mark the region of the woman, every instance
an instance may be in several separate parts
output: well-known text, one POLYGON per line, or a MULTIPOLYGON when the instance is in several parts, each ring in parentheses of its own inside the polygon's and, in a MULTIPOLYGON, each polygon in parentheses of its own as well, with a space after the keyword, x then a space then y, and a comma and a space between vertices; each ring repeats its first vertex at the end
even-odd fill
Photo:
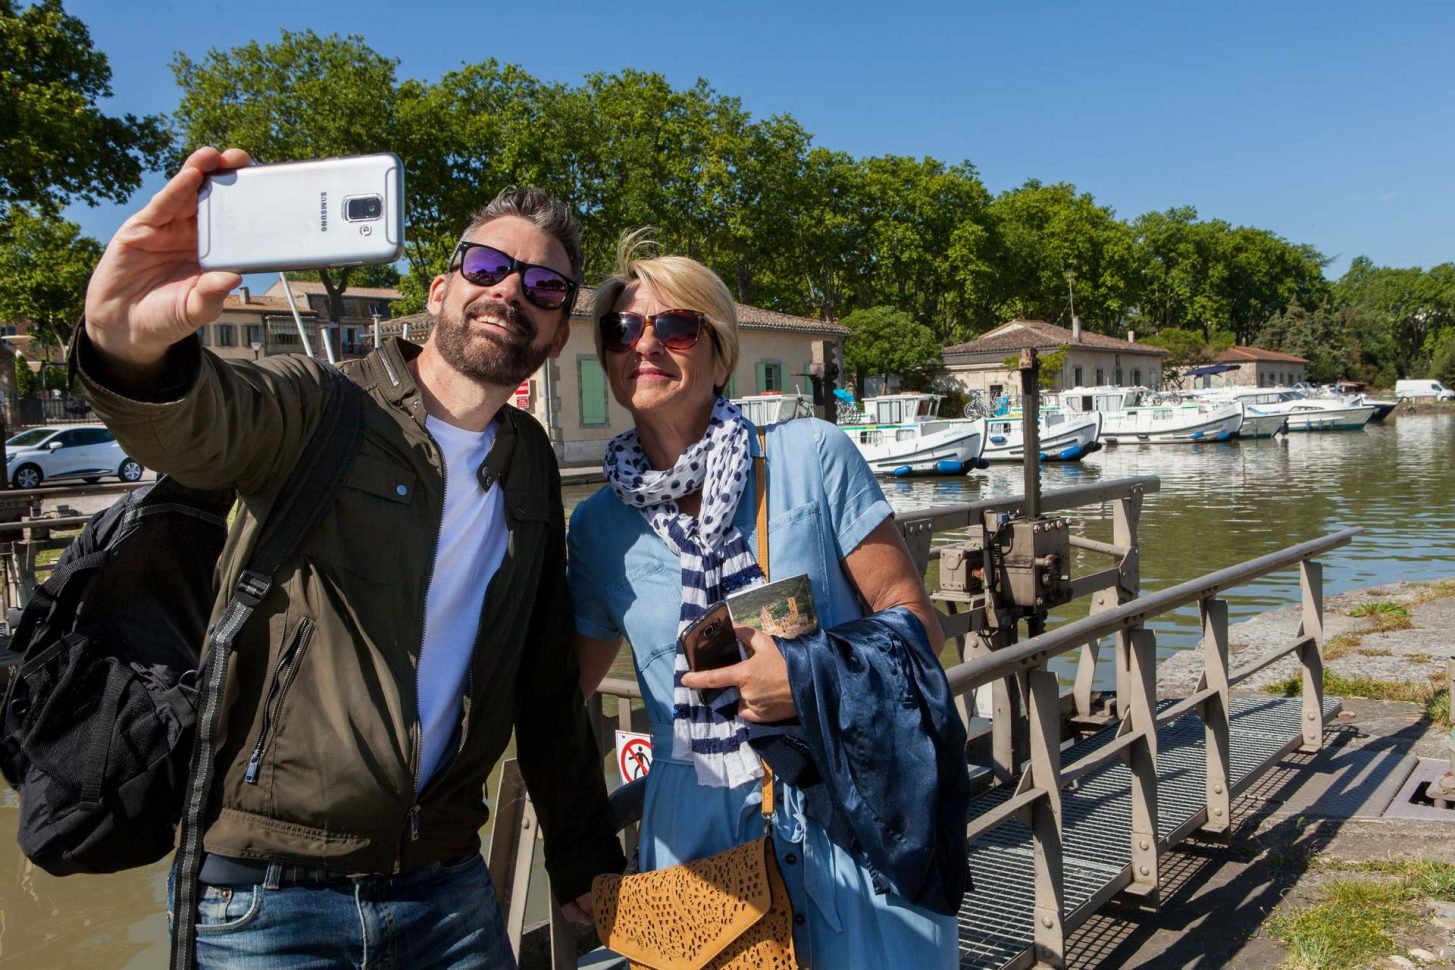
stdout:
MULTIPOLYGON (((628 238, 617 274, 598 288, 594 310, 598 354, 616 400, 632 414, 636 427, 609 443, 605 465, 609 484, 576 509, 569 528, 570 581, 584 689, 588 695, 600 684, 625 639, 629 641, 652 727, 654 760, 647 787, 641 833, 640 868, 646 871, 710 855, 762 835, 759 760, 746 740, 746 723, 787 720, 796 714, 785 662, 773 638, 759 632, 745 642, 750 657, 729 669, 689 674, 676 642, 684 625, 727 592, 759 582, 752 458, 760 452, 757 434, 721 394, 738 360, 735 306, 722 280, 698 262, 680 257, 637 258, 628 238), (705 705, 701 689, 731 687, 705 705)), ((860 599, 871 613, 903 605, 920 618, 937 654, 942 637, 932 608, 874 477, 845 434, 827 423, 802 418, 766 429, 771 574, 775 580, 807 573, 823 628, 861 616, 860 599)), ((812 968, 957 965, 956 921, 875 889, 875 876, 804 813, 802 794, 780 780, 773 841, 796 916, 795 945, 799 961, 812 968)))

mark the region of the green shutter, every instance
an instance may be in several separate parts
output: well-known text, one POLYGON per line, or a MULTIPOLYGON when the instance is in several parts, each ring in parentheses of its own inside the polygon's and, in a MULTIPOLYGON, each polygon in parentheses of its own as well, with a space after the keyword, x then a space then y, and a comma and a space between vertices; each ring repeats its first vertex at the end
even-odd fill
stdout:
POLYGON ((736 373, 730 375, 726 388, 726 396, 730 399, 737 397, 736 373))
POLYGON ((580 392, 581 424, 585 426, 602 426, 607 424, 606 382, 604 372, 598 360, 593 356, 583 356, 578 358, 580 392))
POLYGON ((760 361, 755 365, 756 379, 756 389, 755 393, 761 394, 769 389, 767 383, 768 378, 767 369, 767 363, 760 361))

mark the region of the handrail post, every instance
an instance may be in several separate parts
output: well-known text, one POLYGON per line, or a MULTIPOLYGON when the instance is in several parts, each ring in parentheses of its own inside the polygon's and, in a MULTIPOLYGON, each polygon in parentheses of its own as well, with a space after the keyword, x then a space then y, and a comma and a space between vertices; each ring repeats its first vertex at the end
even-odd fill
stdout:
POLYGON ((1131 780, 1131 858, 1132 880, 1128 892, 1155 901, 1159 884, 1158 851, 1156 758, 1157 754, 1156 695, 1156 640, 1153 631, 1140 627, 1127 630, 1127 664, 1130 698, 1127 715, 1129 729, 1140 734, 1141 738, 1127 749, 1126 758, 1131 780))
POLYGON ((1217 694, 1201 704, 1201 714, 1205 729, 1206 820, 1202 831, 1216 834, 1229 832, 1231 816, 1230 777, 1228 605, 1222 600, 1211 596, 1201 602, 1202 644, 1204 663, 1203 688, 1216 690, 1217 694))
MULTIPOLYGON (((1115 603, 1106 605, 1120 605, 1136 598, 1140 592, 1140 568, 1138 542, 1138 528, 1143 495, 1140 488, 1135 487, 1113 505, 1113 543, 1129 549, 1119 565, 1120 577, 1115 592, 1115 603)), ((1127 692, 1131 687, 1128 669, 1123 661, 1131 655, 1131 649, 1125 634, 1118 634, 1116 656, 1117 713, 1119 717, 1125 714, 1127 692)))
POLYGON ((488 854, 488 868, 506 924, 507 934, 513 951, 518 960, 525 923, 525 911, 536 835, 535 812, 529 800, 516 758, 504 761, 498 785, 491 842, 488 854))
POLYGON ((1034 915, 1035 949, 1038 965, 1059 968, 1065 966, 1064 888, 1062 828, 1059 683, 1057 676, 1042 666, 1028 672, 1029 744, 1029 776, 1032 785, 1046 793, 1029 808, 1029 824, 1034 844, 1035 889, 1034 915))
POLYGON ((1302 633, 1312 641, 1300 650, 1303 671, 1302 716, 1303 740, 1302 751, 1318 751, 1323 745, 1323 660, 1322 653, 1324 636, 1322 567, 1320 563, 1306 559, 1301 565, 1302 607, 1302 633))

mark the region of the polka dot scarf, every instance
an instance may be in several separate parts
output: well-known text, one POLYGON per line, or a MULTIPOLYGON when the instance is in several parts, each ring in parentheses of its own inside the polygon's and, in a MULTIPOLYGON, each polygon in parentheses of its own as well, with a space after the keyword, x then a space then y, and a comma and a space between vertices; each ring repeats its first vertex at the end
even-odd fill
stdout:
MULTIPOLYGON (((733 519, 753 466, 749 448, 750 428, 736 407, 723 397, 716 398, 704 437, 688 447, 670 470, 654 470, 641 447, 635 427, 608 443, 603 469, 607 481, 624 504, 639 510, 654 531, 681 561, 683 594, 678 633, 728 593, 764 583, 763 573, 733 519), (700 490, 703 496, 697 517, 681 514, 676 500, 700 490)), ((761 776, 760 762, 747 743, 747 729, 737 716, 738 696, 735 688, 716 692, 708 704, 701 692, 681 686, 681 677, 688 669, 680 646, 674 664, 673 757, 694 764, 699 784, 732 788, 761 776)))

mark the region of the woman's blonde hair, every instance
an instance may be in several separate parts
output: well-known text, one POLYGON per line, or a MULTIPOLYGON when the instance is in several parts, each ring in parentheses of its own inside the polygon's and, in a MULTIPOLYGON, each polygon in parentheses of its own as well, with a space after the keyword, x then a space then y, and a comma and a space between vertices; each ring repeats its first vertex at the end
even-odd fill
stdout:
POLYGON ((605 361, 605 352, 599 322, 603 315, 612 312, 623 290, 632 283, 638 282, 650 289, 660 303, 669 308, 698 310, 706 314, 715 362, 721 377, 714 388, 720 393, 734 372, 739 356, 738 324, 735 304, 727 287, 715 273, 697 260, 680 256, 654 255, 658 247, 649 237, 650 229, 644 228, 623 234, 618 244, 616 272, 596 287, 592 310, 593 332, 598 359, 605 361))

